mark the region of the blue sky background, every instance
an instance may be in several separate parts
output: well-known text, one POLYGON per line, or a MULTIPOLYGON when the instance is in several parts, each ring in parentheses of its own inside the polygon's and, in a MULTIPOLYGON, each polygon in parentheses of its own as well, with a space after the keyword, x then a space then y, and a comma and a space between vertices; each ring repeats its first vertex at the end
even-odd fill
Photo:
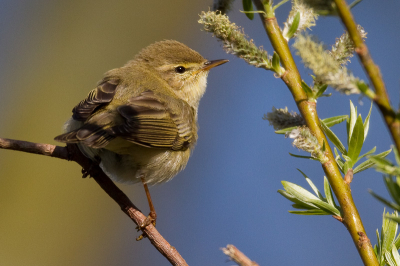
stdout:
MULTIPOLYGON (((232 265, 219 249, 231 243, 261 265, 362 265, 361 261, 346 228, 330 216, 313 217, 288 214, 291 203, 277 193, 282 187, 280 180, 286 180, 307 187, 305 180, 296 168, 302 169, 322 190, 324 173, 317 162, 290 157, 288 152, 300 154, 283 135, 276 135, 262 116, 274 107, 298 111, 286 86, 270 72, 252 67, 234 56, 225 54, 218 42, 197 23, 199 12, 209 10, 212 1, 101 1, 0 0, 0 81, 0 136, 37 142, 57 144, 52 139, 61 132, 62 125, 78 102, 83 99, 107 70, 121 66, 144 47, 158 40, 173 39, 183 42, 209 59, 230 59, 229 63, 215 69, 209 75, 207 92, 201 102, 199 112, 199 141, 186 169, 170 182, 150 188, 158 216, 157 229, 182 255, 190 265, 232 265)), ((0 149, 0 265, 168 265, 167 261, 145 240, 136 243, 137 234, 133 224, 91 179, 81 179, 80 168, 74 163, 0 149)), ((352 10, 356 19, 368 33, 367 44, 375 61, 379 65, 394 107, 399 106, 399 2, 365 0, 352 10)), ((383 206, 369 195, 368 188, 388 198, 381 174, 369 170, 356 175, 351 187, 354 199, 372 243, 376 243, 375 230, 381 227, 383 206)), ((349 99, 354 102, 365 119, 371 103, 367 98, 341 95, 329 89, 333 97, 318 100, 318 114, 323 118, 349 113, 349 99)), ((239 11, 242 1, 236 1, 229 18, 244 28, 247 35, 271 54, 273 50, 258 17, 251 21, 239 11)), ((377 153, 390 148, 391 141, 379 112, 373 107, 370 131, 362 153, 377 145, 377 153)), ((320 18, 311 32, 330 47, 345 29, 336 17, 320 18)), ((148 212, 144 191, 140 185, 119 185, 144 212, 148 212)), ((278 22, 282 26, 290 9, 288 2, 277 11, 278 22)), ((365 79, 365 74, 354 57, 349 67, 355 75, 365 79)), ((309 83, 311 72, 301 66, 300 59, 296 57, 302 77, 309 83)), ((333 127, 334 132, 345 142, 345 124, 333 127)))

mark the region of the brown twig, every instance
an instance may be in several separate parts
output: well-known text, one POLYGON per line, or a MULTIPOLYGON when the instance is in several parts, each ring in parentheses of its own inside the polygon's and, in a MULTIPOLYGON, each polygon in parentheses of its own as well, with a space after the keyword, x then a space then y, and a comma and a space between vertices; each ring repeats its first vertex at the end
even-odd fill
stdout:
MULTIPOLYGON (((109 178, 102 170, 99 166, 95 164, 89 159, 82 154, 76 145, 67 145, 67 147, 63 147, 54 145, 37 143, 10 139, 0 138, 0 149, 7 149, 31 153, 48 156, 61 159, 75 161, 83 168, 86 173, 93 177, 93 178, 108 195, 120 206, 122 211, 129 216, 136 225, 140 225, 145 221, 146 217, 114 183, 109 178)), ((161 235, 152 224, 151 224, 142 229, 144 234, 150 241, 155 248, 173 265, 187 265, 186 261, 181 256, 176 249, 169 244, 161 235)))
POLYGON ((258 264, 250 259, 233 245, 227 245, 227 247, 226 248, 222 248, 223 253, 228 256, 231 260, 235 262, 240 266, 258 266, 258 264))

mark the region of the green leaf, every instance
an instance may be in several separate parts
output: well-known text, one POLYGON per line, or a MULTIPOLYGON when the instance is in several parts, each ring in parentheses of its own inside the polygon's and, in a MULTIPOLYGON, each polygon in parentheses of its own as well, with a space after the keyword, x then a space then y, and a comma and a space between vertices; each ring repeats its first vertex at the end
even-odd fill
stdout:
POLYGON ((331 189, 330 185, 325 175, 324 177, 324 192, 327 200, 330 205, 335 206, 337 205, 335 204, 331 189))
POLYGON ((294 127, 290 127, 275 131, 276 134, 285 134, 290 132, 294 129, 298 128, 300 126, 292 126, 294 127))
POLYGON ((385 262, 390 266, 397 266, 393 257, 392 256, 391 252, 387 251, 384 252, 385 262))
POLYGON ((347 152, 344 146, 339 139, 327 125, 321 120, 320 121, 321 125, 324 132, 332 143, 335 145, 342 154, 347 154, 347 152))
MULTIPOLYGON (((348 118, 348 115, 340 115, 342 116, 338 116, 329 118, 322 119, 326 126, 331 127, 344 121, 348 118)), ((292 126, 294 127, 290 127, 282 129, 275 131, 276 134, 285 134, 292 131, 294 129, 298 128, 298 126, 292 126)))
POLYGON ((348 140, 348 145, 350 144, 350 140, 353 132, 354 127, 356 123, 357 117, 357 113, 356 109, 353 104, 351 100, 350 103, 350 115, 347 126, 348 140))
POLYGON ((392 245, 392 255, 394 259, 395 263, 396 266, 399 266, 400 264, 400 257, 397 249, 395 245, 392 245))
POLYGON ((344 162, 341 158, 337 158, 339 159, 336 159, 336 162, 341 172, 344 173, 344 162))
POLYGON ((243 6, 243 8, 246 13, 245 13, 247 17, 251 20, 253 20, 254 16, 254 13, 251 13, 253 11, 253 7, 252 2, 251 0, 242 0, 243 6), (249 13, 247 13, 248 11, 249 13))
POLYGON ((310 156, 295 155, 295 154, 290 153, 288 154, 294 157, 308 159, 315 160, 319 160, 310 156))
POLYGON ((328 213, 322 210, 316 209, 312 210, 296 211, 289 211, 289 213, 300 215, 329 215, 332 213, 328 213))
POLYGON ((347 155, 351 158, 353 162, 356 162, 361 151, 364 141, 364 128, 361 116, 358 116, 351 137, 348 149, 348 151, 347 155))
POLYGON ((322 120, 326 126, 331 127, 344 121, 348 118, 348 115, 340 115, 342 116, 337 116, 329 118, 322 119, 322 120))
POLYGON ((371 101, 371 106, 368 114, 365 120, 363 125, 364 127, 364 140, 365 140, 368 134, 369 128, 370 117, 372 109, 372 107, 373 103, 371 101))
POLYGON ((398 211, 400 210, 400 206, 395 203, 389 201, 378 195, 373 192, 374 191, 369 190, 369 193, 379 201, 385 205, 393 209, 398 211))
POLYGON ((375 152, 376 150, 376 145, 375 147, 371 149, 371 150, 361 156, 359 156, 357 161, 358 161, 366 156, 371 154, 375 152))
POLYGON ((397 223, 392 220, 388 219, 385 218, 386 222, 385 220, 386 224, 383 227, 384 231, 382 232, 381 232, 384 237, 382 243, 382 249, 385 250, 391 250, 392 245, 396 236, 397 230, 397 223))
POLYGON ((299 25, 300 19, 300 12, 297 12, 294 18, 291 26, 286 35, 286 38, 289 39, 293 37, 297 30, 299 25))
POLYGON ((299 204, 295 203, 296 204, 292 204, 292 207, 296 209, 301 209, 305 210, 303 209, 309 210, 317 208, 314 206, 311 207, 311 206, 303 204, 299 204))
POLYGON ((290 201, 294 202, 296 206, 296 207, 300 208, 300 206, 304 209, 315 209, 316 207, 315 205, 305 202, 299 200, 295 197, 286 191, 282 190, 278 190, 278 194, 279 193, 284 197, 290 201))
POLYGON ((301 201, 307 202, 310 203, 312 199, 313 200, 319 200, 317 196, 314 195, 305 189, 300 186, 290 182, 286 181, 281 181, 282 184, 286 191, 301 201))
POLYGON ((335 159, 336 161, 339 157, 340 159, 340 157, 337 151, 336 147, 334 147, 335 159))
MULTIPOLYGON (((354 174, 358 173, 367 169, 370 168, 375 165, 375 161, 374 163, 373 159, 368 159, 353 169, 354 170, 354 174)), ((375 157, 373 158, 383 158, 387 156, 391 151, 391 149, 389 150, 373 156, 375 157)))
POLYGON ((326 84, 322 84, 324 85, 319 86, 318 90, 315 96, 317 98, 321 97, 328 87, 328 85, 326 84))
POLYGON ((346 162, 351 162, 352 161, 350 157, 346 155, 342 154, 342 155, 346 162))
POLYGON ((279 71, 281 67, 280 66, 280 58, 278 54, 274 51, 274 53, 272 59, 272 68, 276 71, 274 72, 278 72, 279 71))
POLYGON ((318 189, 313 183, 309 177, 303 172, 299 169, 297 169, 303 176, 306 180, 314 192, 319 198, 323 198, 322 194, 320 193, 318 189))
POLYGON ((301 83, 302 88, 307 95, 307 96, 309 99, 313 99, 314 98, 314 94, 311 88, 302 80, 301 83))
MULTIPOLYGON (((396 223, 400 223, 400 217, 392 215, 387 215, 386 218, 390 219, 396 222, 396 223)), ((400 238, 398 238, 399 239, 400 241, 400 238)), ((400 246, 400 243, 398 243, 399 244, 400 246)))
POLYGON ((392 199, 394 199, 397 204, 400 205, 400 188, 397 182, 393 181, 391 176, 386 176, 385 178, 384 176, 384 181, 388 191, 389 191, 390 195, 391 195, 392 199))
POLYGON ((370 156, 369 158, 376 166, 376 170, 383 173, 390 175, 396 176, 400 176, 400 167, 397 167, 392 164, 389 160, 382 158, 376 156, 376 155, 374 156, 370 156))
POLYGON ((340 216, 342 216, 341 215, 340 211, 333 206, 332 206, 325 202, 320 200, 310 200, 309 202, 315 205, 321 209, 324 210, 329 213, 333 215, 340 216))
POLYGON ((367 84, 366 85, 364 81, 358 81, 356 84, 359 90, 365 94, 369 88, 367 84))
POLYGON ((379 230, 377 228, 376 232, 377 240, 377 250, 378 252, 375 253, 379 255, 382 254, 382 250, 381 239, 379 234, 379 230), (379 250, 378 249, 379 247, 379 250))

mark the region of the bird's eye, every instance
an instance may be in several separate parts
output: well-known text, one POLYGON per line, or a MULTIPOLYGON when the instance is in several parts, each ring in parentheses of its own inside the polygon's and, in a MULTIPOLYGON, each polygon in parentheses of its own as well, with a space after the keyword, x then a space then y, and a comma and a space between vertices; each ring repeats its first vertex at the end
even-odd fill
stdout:
POLYGON ((182 74, 186 71, 185 67, 181 66, 179 66, 175 68, 175 71, 180 74, 182 74))

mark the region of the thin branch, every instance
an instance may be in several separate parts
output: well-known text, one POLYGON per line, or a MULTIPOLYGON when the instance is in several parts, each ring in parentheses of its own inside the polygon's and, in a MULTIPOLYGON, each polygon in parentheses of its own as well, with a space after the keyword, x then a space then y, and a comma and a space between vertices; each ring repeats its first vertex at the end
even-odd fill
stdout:
POLYGON ((231 260, 235 262, 240 266, 258 266, 258 264, 250 259, 233 245, 227 245, 227 247, 226 248, 222 248, 223 253, 228 256, 231 260))
MULTIPOLYGON (((0 149, 7 149, 31 153, 77 162, 84 169, 85 175, 89 174, 100 186, 120 207, 123 212, 129 216, 136 225, 140 225, 145 221, 146 217, 114 183, 110 179, 102 170, 99 166, 95 164, 89 159, 82 154, 76 145, 68 145, 64 147, 54 145, 37 143, 10 139, 0 138, 0 149)), ((167 242, 156 229, 152 224, 151 224, 142 229, 143 233, 150 241, 157 250, 173 265, 187 265, 186 261, 181 256, 176 249, 167 242)))
POLYGON ((321 165, 332 187, 332 189, 338 200, 342 210, 343 223, 347 228, 360 255, 365 265, 379 265, 372 246, 367 244, 360 247, 358 244, 360 237, 360 233, 366 236, 365 230, 361 219, 352 197, 350 187, 344 181, 337 165, 331 149, 325 136, 320 126, 315 102, 309 101, 306 94, 301 86, 301 78, 287 42, 284 38, 273 13, 269 10, 264 10, 264 8, 272 8, 270 4, 266 4, 261 0, 253 0, 257 9, 265 12, 266 16, 261 16, 262 21, 266 30, 268 36, 275 51, 280 57, 282 65, 286 69, 286 73, 281 78, 285 83, 291 92, 294 99, 305 121, 307 126, 321 145, 325 145, 326 148, 325 153, 329 160, 321 165))
POLYGON ((357 29, 357 25, 345 0, 335 0, 337 11, 351 38, 356 48, 356 52, 372 84, 375 89, 376 95, 373 100, 381 112, 395 144, 397 151, 400 152, 400 122, 399 118, 396 118, 396 114, 391 106, 384 82, 378 66, 374 62, 369 52, 368 48, 361 37, 360 33, 357 29))

